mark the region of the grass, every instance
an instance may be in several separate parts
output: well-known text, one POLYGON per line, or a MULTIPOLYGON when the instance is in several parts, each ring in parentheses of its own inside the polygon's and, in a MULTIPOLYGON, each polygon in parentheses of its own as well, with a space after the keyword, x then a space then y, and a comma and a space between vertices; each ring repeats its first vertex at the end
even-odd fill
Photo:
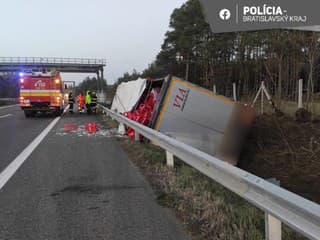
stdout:
POLYGON ((117 128, 119 124, 118 123, 118 122, 114 120, 107 116, 103 115, 103 119, 106 127, 110 129, 115 128, 117 128))
MULTIPOLYGON (((152 186, 156 194, 158 203, 165 207, 173 209, 177 217, 181 220, 184 225, 186 230, 192 235, 193 239, 215 239, 232 240, 237 239, 242 240, 259 240, 264 239, 264 213, 224 187, 185 164, 180 159, 175 159, 175 168, 173 169, 166 166, 165 151, 156 146, 149 144, 138 143, 130 139, 118 139, 118 141, 129 157, 140 170, 152 186)), ((283 227, 283 239, 287 240, 291 239, 296 240, 301 239, 305 239, 286 227, 283 227)), ((115 127, 116 123, 109 118, 105 118, 107 127, 115 127)))

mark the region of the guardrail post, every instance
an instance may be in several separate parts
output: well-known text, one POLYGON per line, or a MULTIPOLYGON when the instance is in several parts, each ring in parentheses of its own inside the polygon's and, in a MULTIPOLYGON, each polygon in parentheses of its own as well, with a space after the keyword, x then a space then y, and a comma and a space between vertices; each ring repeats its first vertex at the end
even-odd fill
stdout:
MULTIPOLYGON (((282 230, 281 221, 276 218, 268 213, 266 211, 265 213, 265 239, 268 240, 281 240, 282 238, 282 230)), ((274 178, 269 178, 271 179, 265 179, 269 182, 275 185, 280 186, 280 181, 274 178)), ((263 92, 261 92, 261 95, 263 95, 263 92)))
POLYGON ((139 141, 140 139, 140 135, 135 129, 135 141, 139 141))
POLYGON ((213 93, 216 94, 217 94, 216 87, 216 85, 213 85, 213 93))
POLYGON ((264 93, 265 92, 261 91, 261 114, 264 114, 264 93))
POLYGON ((303 79, 299 79, 298 86, 298 109, 303 108, 303 79))
POLYGON ((236 103, 237 102, 236 89, 236 84, 234 81, 233 86, 233 99, 236 103))
POLYGON ((281 240, 282 238, 282 234, 281 221, 271 215, 267 213, 265 213, 265 239, 268 240, 281 240))
POLYGON ((118 133, 122 135, 124 135, 126 132, 126 128, 124 124, 123 123, 119 123, 118 129, 118 133))
POLYGON ((174 167, 174 158, 173 154, 167 151, 166 150, 166 154, 167 166, 172 167, 174 167))

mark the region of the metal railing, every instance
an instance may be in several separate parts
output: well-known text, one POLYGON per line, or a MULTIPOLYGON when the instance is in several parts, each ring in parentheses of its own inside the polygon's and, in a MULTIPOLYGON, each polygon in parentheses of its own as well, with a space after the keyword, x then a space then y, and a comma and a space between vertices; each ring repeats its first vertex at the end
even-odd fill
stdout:
POLYGON ((131 120, 101 105, 99 105, 107 114, 121 123, 134 129, 136 133, 136 139, 139 139, 139 134, 154 142, 167 151, 167 161, 173 161, 173 154, 186 163, 248 201, 265 212, 266 240, 281 240, 281 222, 282 222, 303 235, 311 239, 320 239, 320 205, 310 201, 273 184, 263 179, 229 164, 190 146, 131 120))
POLYGON ((79 58, 64 58, 44 57, 0 57, 0 64, 70 64, 91 65, 105 65, 107 60, 103 59, 99 59, 79 58))
POLYGON ((14 102, 18 101, 18 98, 0 98, 0 101, 3 101, 14 102))

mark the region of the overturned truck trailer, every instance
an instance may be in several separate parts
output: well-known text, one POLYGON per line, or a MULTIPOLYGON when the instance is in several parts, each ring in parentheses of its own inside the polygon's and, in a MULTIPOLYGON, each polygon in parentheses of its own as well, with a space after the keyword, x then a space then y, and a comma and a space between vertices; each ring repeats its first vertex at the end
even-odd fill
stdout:
MULTIPOLYGON (((145 85, 145 89, 140 93, 141 97, 131 104, 134 107, 124 114, 131 119, 137 121, 154 129, 211 155, 235 165, 236 164, 248 130, 250 127, 254 118, 254 112, 252 108, 234 102, 223 96, 217 95, 210 91, 178 78, 169 76, 165 78, 147 81, 145 85)), ((117 90, 117 102, 125 94, 117 90)), ((128 129, 128 136, 134 136, 132 129, 128 129)), ((133 87, 137 84, 131 83, 133 87)))
POLYGON ((155 111, 153 120, 151 127, 159 131, 209 154, 217 157, 232 164, 236 164, 247 132, 251 125, 254 118, 254 110, 239 103, 236 103, 225 97, 217 95, 210 91, 178 78, 174 77, 167 77, 164 81, 161 90, 159 100, 154 110, 155 111))

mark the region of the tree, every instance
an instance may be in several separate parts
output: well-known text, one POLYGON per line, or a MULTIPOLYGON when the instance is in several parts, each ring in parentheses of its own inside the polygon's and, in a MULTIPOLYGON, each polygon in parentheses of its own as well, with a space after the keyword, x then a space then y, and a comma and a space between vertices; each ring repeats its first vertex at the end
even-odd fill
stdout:
MULTIPOLYGON (((93 91, 93 90, 97 91, 97 86, 98 82, 96 77, 91 77, 93 78, 87 77, 76 87, 76 92, 77 94, 81 92, 84 94, 89 90, 93 91)), ((102 89, 106 89, 107 85, 105 78, 102 82, 102 89)))
POLYGON ((229 95, 233 81, 237 83, 238 95, 254 95, 263 80, 271 92, 276 97, 279 108, 283 99, 294 100, 297 96, 297 82, 300 77, 307 80, 308 101, 312 102, 313 93, 320 90, 319 77, 320 47, 318 34, 306 31, 288 30, 269 30, 235 33, 224 33, 216 34, 212 33, 203 16, 198 0, 189 0, 179 8, 174 10, 171 16, 169 27, 160 51, 156 56, 156 60, 152 63, 140 74, 135 71, 131 74, 127 72, 120 78, 119 82, 136 79, 140 76, 157 78, 171 74, 212 90, 213 83, 217 86, 218 94, 229 95))
POLYGON ((138 73, 134 68, 131 74, 128 72, 124 73, 122 77, 118 78, 117 85, 123 82, 129 82, 127 81, 137 80, 141 75, 142 74, 138 73))

